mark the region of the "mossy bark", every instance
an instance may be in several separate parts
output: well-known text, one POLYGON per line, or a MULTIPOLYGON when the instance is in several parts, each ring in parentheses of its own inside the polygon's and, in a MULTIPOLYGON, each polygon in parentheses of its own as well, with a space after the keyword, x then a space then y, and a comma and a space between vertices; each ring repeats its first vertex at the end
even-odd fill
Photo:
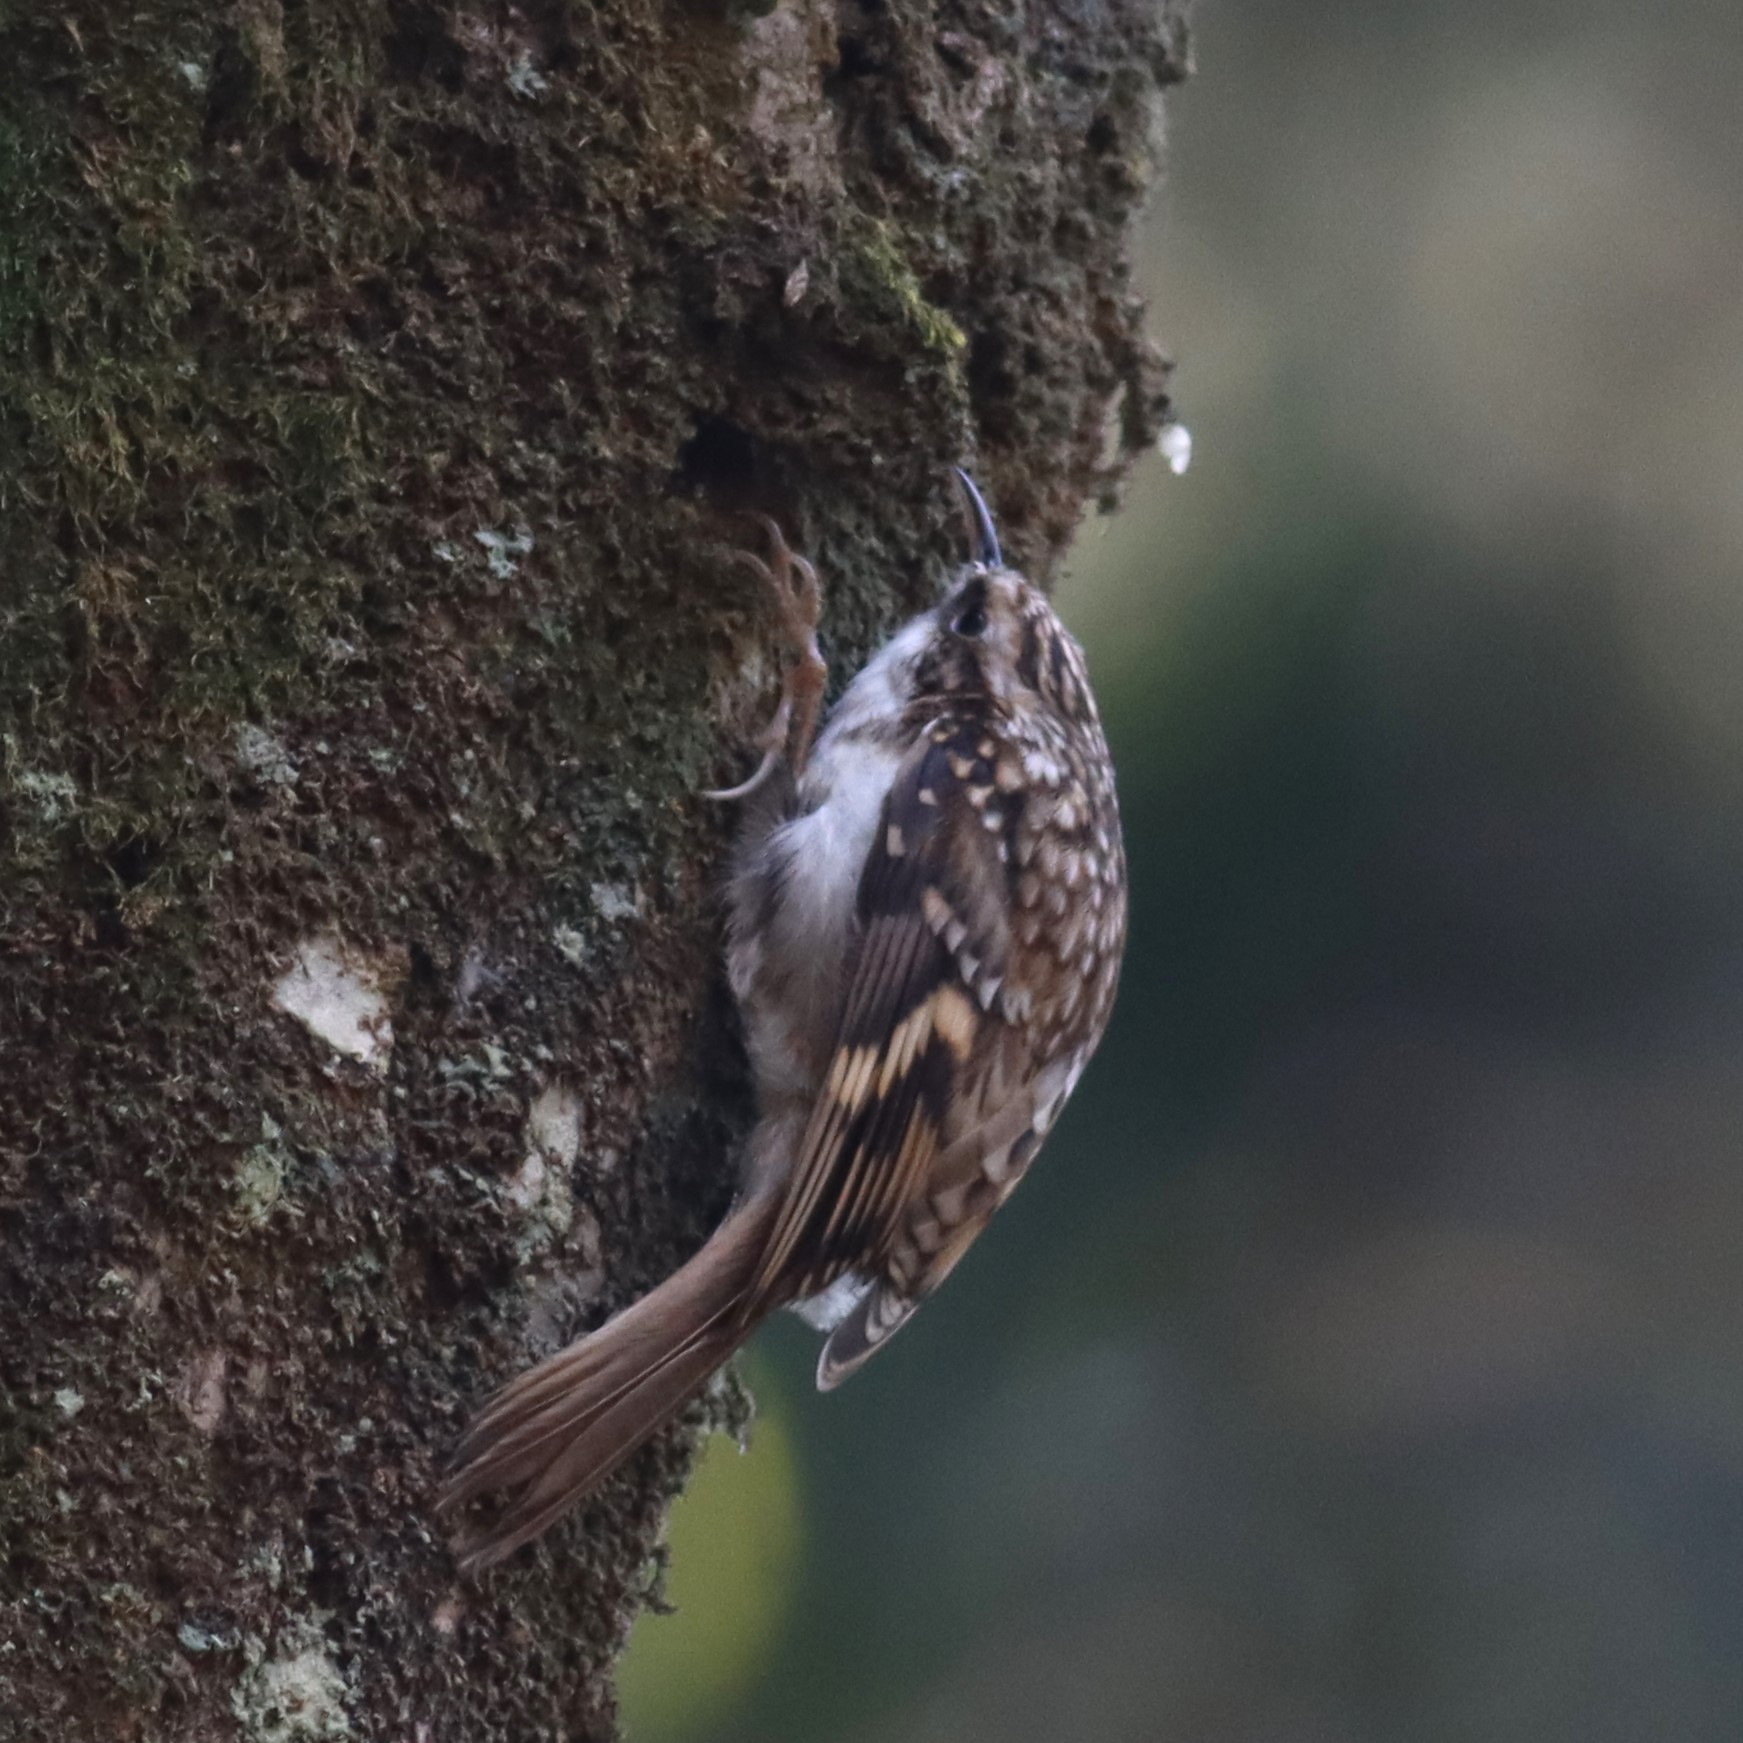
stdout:
POLYGON ((763 15, 676 0, 542 0, 463 11, 428 0, 72 0, 0 10, 0 1554, 0 1737, 530 1739, 611 1735, 610 1663, 648 1586, 662 1510, 687 1470, 688 1437, 668 1434, 548 1545, 474 1587, 460 1584, 428 1514, 434 1472, 469 1404, 533 1353, 641 1291, 698 1240, 727 1199, 748 1097, 718 974, 714 878, 727 821, 695 794, 743 767, 732 751, 770 699, 764 602, 722 556, 762 508, 821 561, 837 676, 931 592, 956 540, 946 463, 975 466, 1018 558, 1044 573, 1091 493, 1106 493, 1163 416, 1163 381, 1128 284, 1127 231, 1152 166, 1156 91, 1183 70, 1178 19, 1149 1, 785 0, 763 15))

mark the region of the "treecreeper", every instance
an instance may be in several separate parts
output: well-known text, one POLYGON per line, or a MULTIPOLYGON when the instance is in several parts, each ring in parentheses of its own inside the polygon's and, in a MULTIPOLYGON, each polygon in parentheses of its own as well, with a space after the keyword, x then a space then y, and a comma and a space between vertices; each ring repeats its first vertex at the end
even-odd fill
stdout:
POLYGON ((790 1305, 826 1335, 816 1378, 827 1391, 868 1360, 940 1285, 1025 1174, 1103 1034, 1114 998, 1126 931, 1126 870, 1111 761, 1080 649, 1040 590, 1004 562, 989 513, 967 474, 959 474, 975 517, 975 551, 937 607, 909 621, 862 668, 817 731, 826 673, 816 638, 821 602, 817 573, 768 520, 769 560, 741 553, 774 598, 791 654, 779 707, 759 741, 763 762, 743 785, 712 796, 745 804, 729 885, 728 974, 742 1017, 760 1107, 733 1207, 700 1251, 650 1294, 500 1389, 465 1431, 437 1506, 447 1514, 491 1496, 494 1514, 464 1530, 456 1549, 467 1571, 487 1568, 548 1529, 681 1408, 772 1311, 790 1305))

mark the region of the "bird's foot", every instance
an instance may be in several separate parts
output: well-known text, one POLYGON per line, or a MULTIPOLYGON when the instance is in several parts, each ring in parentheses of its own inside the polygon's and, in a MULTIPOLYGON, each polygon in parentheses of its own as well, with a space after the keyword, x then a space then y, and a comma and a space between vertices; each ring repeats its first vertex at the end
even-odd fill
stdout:
POLYGON ((768 561, 747 550, 734 551, 733 559, 756 573, 775 599, 789 651, 794 657, 784 674, 781 701, 766 727, 752 741, 764 753, 760 765, 746 781, 726 789, 705 790, 703 796, 716 801, 741 800, 758 790, 790 752, 794 775, 802 772, 815 732, 828 671, 816 640, 821 608, 821 588, 813 564, 789 548, 776 521, 766 515, 757 517, 770 537, 771 553, 768 561))

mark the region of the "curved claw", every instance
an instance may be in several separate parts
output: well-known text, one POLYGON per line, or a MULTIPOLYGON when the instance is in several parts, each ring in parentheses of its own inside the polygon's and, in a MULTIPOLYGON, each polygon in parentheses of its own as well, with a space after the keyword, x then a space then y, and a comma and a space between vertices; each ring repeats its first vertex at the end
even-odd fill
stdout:
POLYGON ((797 657, 784 676, 781 702, 768 724, 754 741, 766 752, 757 770, 744 782, 731 788, 704 790, 703 797, 718 801, 737 800, 757 790, 781 762, 796 717, 799 735, 792 760, 795 775, 803 770, 816 725, 827 674, 816 637, 821 608, 821 589, 814 566, 789 548, 778 524, 769 515, 756 516, 771 540, 771 562, 743 549, 732 552, 732 560, 754 572, 775 597, 790 649, 797 657))
POLYGON ((784 694, 775 714, 762 732, 752 741, 764 749, 764 755, 758 767, 748 779, 732 787, 721 789, 703 789, 700 796, 713 801, 734 801, 747 797, 761 786, 779 764, 784 750, 793 710, 791 697, 784 694))
POLYGON ((762 785, 779 763, 780 754, 777 749, 767 751, 757 769, 747 780, 729 788, 700 790, 700 797, 710 801, 721 802, 735 801, 748 797, 762 785))

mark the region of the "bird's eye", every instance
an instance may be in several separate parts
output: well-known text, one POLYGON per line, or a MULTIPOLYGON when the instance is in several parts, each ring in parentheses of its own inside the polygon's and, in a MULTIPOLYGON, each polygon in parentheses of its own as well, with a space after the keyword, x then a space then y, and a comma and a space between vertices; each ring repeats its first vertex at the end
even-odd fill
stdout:
POLYGON ((952 625, 953 632, 968 638, 977 638, 983 634, 988 626, 988 616, 984 603, 977 600, 968 604, 959 612, 952 625))

